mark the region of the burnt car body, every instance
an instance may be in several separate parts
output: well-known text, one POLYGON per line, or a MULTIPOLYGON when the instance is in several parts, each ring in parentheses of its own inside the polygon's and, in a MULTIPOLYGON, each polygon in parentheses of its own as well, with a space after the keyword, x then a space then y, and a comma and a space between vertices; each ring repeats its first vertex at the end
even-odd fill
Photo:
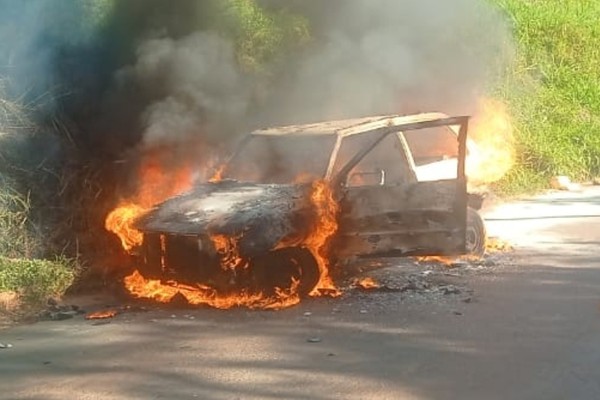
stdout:
POLYGON ((409 116, 383 116, 263 129, 245 136, 225 167, 222 181, 197 184, 188 192, 167 200, 138 220, 136 226, 145 235, 141 251, 144 267, 141 272, 146 276, 194 283, 204 282, 216 287, 284 286, 292 278, 303 279, 303 293, 308 293, 319 277, 314 257, 303 244, 318 217, 310 200, 313 181, 326 181, 339 208, 336 216, 338 228, 330 243, 329 258, 338 262, 351 258, 441 255, 457 255, 482 252, 485 240, 485 227, 477 212, 468 206, 467 179, 465 175, 468 117, 450 117, 436 112, 409 116), (452 129, 456 134, 456 173, 438 180, 418 181, 416 167, 406 133, 426 135, 440 129, 452 129), (215 237, 222 245, 215 245, 215 237))

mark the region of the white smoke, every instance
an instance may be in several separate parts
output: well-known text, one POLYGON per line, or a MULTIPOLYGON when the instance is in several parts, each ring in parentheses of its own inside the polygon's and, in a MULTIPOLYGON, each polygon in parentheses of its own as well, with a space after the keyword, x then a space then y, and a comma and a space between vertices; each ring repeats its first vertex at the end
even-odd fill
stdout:
POLYGON ((286 96, 288 106, 285 115, 292 119, 324 119, 386 113, 411 113, 423 111, 469 112, 474 109, 475 100, 492 82, 511 61, 513 47, 510 33, 502 15, 485 0, 346 0, 337 2, 338 7, 330 7, 321 39, 323 44, 302 59, 296 67, 295 80, 286 96))

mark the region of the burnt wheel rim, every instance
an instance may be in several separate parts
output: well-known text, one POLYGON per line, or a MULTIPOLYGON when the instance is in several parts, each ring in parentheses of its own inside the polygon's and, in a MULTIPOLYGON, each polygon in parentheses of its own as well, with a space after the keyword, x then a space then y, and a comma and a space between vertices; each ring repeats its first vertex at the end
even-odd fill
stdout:
POLYGON ((479 257, 483 257, 485 253, 486 236, 486 231, 484 223, 481 217, 476 211, 469 208, 467 218, 467 224, 465 232, 465 249, 468 254, 479 257))
POLYGON ((469 254, 477 253, 482 244, 482 240, 475 227, 469 225, 466 230, 466 249, 469 254))

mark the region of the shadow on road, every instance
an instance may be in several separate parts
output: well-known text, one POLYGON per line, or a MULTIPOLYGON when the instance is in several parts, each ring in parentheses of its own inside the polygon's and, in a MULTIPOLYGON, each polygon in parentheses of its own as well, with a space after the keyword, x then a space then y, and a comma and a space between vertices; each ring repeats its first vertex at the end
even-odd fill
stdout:
MULTIPOLYGON (((530 248, 518 247, 515 265, 497 268, 493 273, 468 275, 468 284, 476 293, 466 301, 460 295, 438 302, 395 292, 351 293, 342 298, 309 300, 294 308, 277 312, 202 309, 158 310, 120 315, 106 325, 95 325, 83 320, 39 323, 3 331, 0 342, 11 342, 15 347, 0 351, 0 399, 54 399, 79 398, 126 399, 449 399, 600 399, 600 264, 596 253, 600 239, 599 214, 572 215, 566 207, 562 214, 530 219, 564 218, 563 225, 543 225, 530 232, 526 223, 510 225, 510 217, 498 219, 500 228, 533 237, 530 248)), ((600 198, 546 200, 553 205, 600 204, 600 198)), ((525 208, 522 219, 527 221, 529 211, 525 208)))
POLYGON ((207 309, 158 311, 120 315, 109 324, 96 326, 84 321, 41 323, 11 331, 14 348, 1 354, 0 379, 10 398, 47 399, 96 397, 101 398, 236 399, 352 399, 377 398, 454 399, 458 393, 463 398, 542 398, 556 394, 558 383, 572 399, 599 393, 599 380, 580 382, 578 376, 599 375, 585 360, 597 361, 598 349, 590 352, 588 346, 599 344, 597 338, 590 342, 584 333, 598 326, 598 289, 600 274, 597 268, 575 266, 592 260, 567 253, 549 255, 544 261, 524 262, 519 270, 480 277, 474 302, 442 304, 405 302, 397 293, 383 293, 375 295, 351 295, 339 300, 311 300, 294 309, 277 312, 220 311, 207 309), (545 387, 539 382, 556 382, 545 387))

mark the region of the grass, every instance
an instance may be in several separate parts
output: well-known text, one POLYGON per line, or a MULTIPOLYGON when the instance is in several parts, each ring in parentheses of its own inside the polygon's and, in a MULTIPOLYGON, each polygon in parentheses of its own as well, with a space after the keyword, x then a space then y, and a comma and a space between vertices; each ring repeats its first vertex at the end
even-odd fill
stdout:
POLYGON ((499 94, 509 105, 515 123, 517 148, 517 163, 511 172, 497 185, 497 189, 508 194, 528 192, 548 186, 549 178, 555 175, 566 175, 576 181, 585 181, 600 175, 600 67, 600 47, 597 42, 600 35, 600 2, 593 0, 494 0, 512 23, 518 47, 517 67, 511 70, 503 87, 499 89, 499 94))

